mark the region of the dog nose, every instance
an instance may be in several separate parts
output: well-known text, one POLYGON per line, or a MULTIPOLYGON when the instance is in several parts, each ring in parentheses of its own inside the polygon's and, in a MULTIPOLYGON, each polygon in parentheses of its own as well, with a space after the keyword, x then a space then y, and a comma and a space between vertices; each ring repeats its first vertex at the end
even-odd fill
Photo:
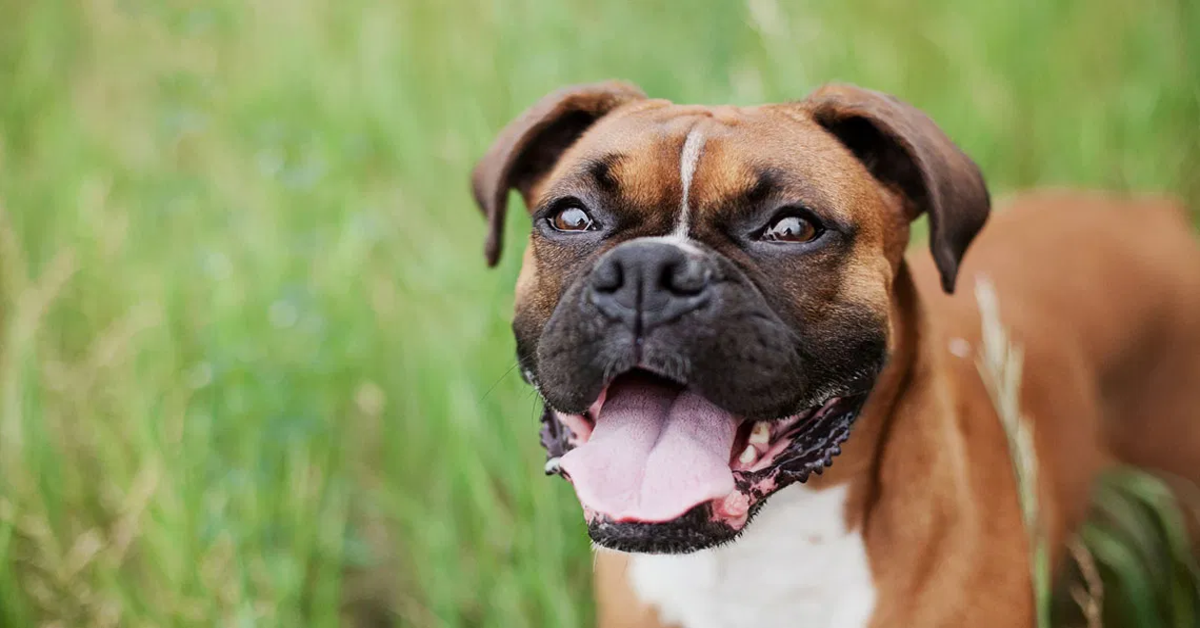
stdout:
POLYGON ((593 302, 604 315, 639 331, 645 331, 655 326, 669 322, 704 305, 707 301, 710 276, 704 264, 674 244, 663 242, 645 242, 633 241, 619 245, 602 257, 590 275, 593 302))

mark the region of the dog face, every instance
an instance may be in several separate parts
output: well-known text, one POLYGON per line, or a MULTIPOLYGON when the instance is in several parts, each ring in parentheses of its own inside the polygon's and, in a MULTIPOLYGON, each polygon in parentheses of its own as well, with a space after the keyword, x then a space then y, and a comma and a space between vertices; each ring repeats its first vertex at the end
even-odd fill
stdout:
POLYGON ((571 88, 548 96, 508 127, 476 169, 475 196, 492 223, 487 256, 495 263, 508 190, 519 189, 532 213, 533 227, 518 283, 514 327, 520 368, 545 401, 542 438, 548 452, 547 472, 564 474, 576 488, 595 543, 626 551, 687 552, 733 539, 773 492, 831 464, 889 354, 892 287, 908 237, 908 223, 923 211, 931 216, 931 244, 947 290, 952 290, 958 261, 988 213, 988 196, 978 170, 923 114, 889 97, 852 87, 826 87, 800 103, 749 108, 680 106, 646 98, 631 85, 608 83, 571 88))

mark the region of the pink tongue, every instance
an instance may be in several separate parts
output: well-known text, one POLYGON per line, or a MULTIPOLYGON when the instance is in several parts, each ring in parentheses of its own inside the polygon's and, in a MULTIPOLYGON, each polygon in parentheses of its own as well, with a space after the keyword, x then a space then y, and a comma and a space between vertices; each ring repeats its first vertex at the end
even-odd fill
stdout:
POLYGON ((666 522, 677 518, 698 504, 724 497, 735 489, 729 458, 737 426, 733 417, 692 392, 682 392, 653 381, 639 379, 614 383, 609 390, 594 430, 587 442, 562 457, 562 467, 569 475, 582 505, 619 521, 666 522))

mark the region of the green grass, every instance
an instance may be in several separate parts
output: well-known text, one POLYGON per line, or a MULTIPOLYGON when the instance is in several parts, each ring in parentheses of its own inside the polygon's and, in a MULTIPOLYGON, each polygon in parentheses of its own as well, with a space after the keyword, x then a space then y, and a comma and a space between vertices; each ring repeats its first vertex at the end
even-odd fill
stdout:
POLYGON ((1192 628, 1200 624, 1200 569, 1193 543, 1187 531, 1187 519, 1198 521, 1196 486, 1153 477, 1135 469, 1115 469, 1105 474, 1095 489, 1093 514, 1078 536, 1094 558, 1106 592, 1100 601, 1104 625, 1146 628, 1192 628))
POLYGON ((529 0, 396 2, 288 0, 199 2, 0 0, 0 626, 330 626, 351 618, 420 626, 568 626, 589 623, 589 547, 569 486, 542 478, 535 400, 512 371, 511 294, 527 219, 514 210, 501 268, 487 272, 482 259, 483 224, 467 195, 467 171, 500 127, 535 98, 563 84, 617 76, 635 81, 651 94, 680 101, 749 103, 797 98, 825 80, 850 81, 898 94, 929 112, 980 162, 996 193, 1037 185, 1071 184, 1175 193, 1200 206, 1200 8, 1188 0, 1018 0, 1006 3, 856 1, 780 3, 775 0, 607 3, 529 0))

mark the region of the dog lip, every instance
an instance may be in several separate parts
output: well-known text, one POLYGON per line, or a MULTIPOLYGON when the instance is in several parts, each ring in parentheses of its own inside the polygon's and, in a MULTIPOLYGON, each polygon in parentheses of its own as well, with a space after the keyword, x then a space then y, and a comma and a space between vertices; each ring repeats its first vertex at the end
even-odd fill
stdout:
POLYGON ((662 380, 671 386, 683 389, 689 388, 689 383, 661 369, 639 363, 621 370, 606 378, 596 397, 587 404, 587 409, 583 414, 589 417, 594 422, 600 409, 597 404, 602 405, 607 392, 617 380, 623 377, 647 377, 662 380))
POLYGON ((640 373, 645 373, 660 379, 665 380, 673 385, 685 388, 689 387, 689 382, 683 380, 677 376, 668 372, 664 369, 639 361, 636 365, 619 373, 608 380, 605 387, 611 386, 614 381, 622 376, 637 375, 640 373))

